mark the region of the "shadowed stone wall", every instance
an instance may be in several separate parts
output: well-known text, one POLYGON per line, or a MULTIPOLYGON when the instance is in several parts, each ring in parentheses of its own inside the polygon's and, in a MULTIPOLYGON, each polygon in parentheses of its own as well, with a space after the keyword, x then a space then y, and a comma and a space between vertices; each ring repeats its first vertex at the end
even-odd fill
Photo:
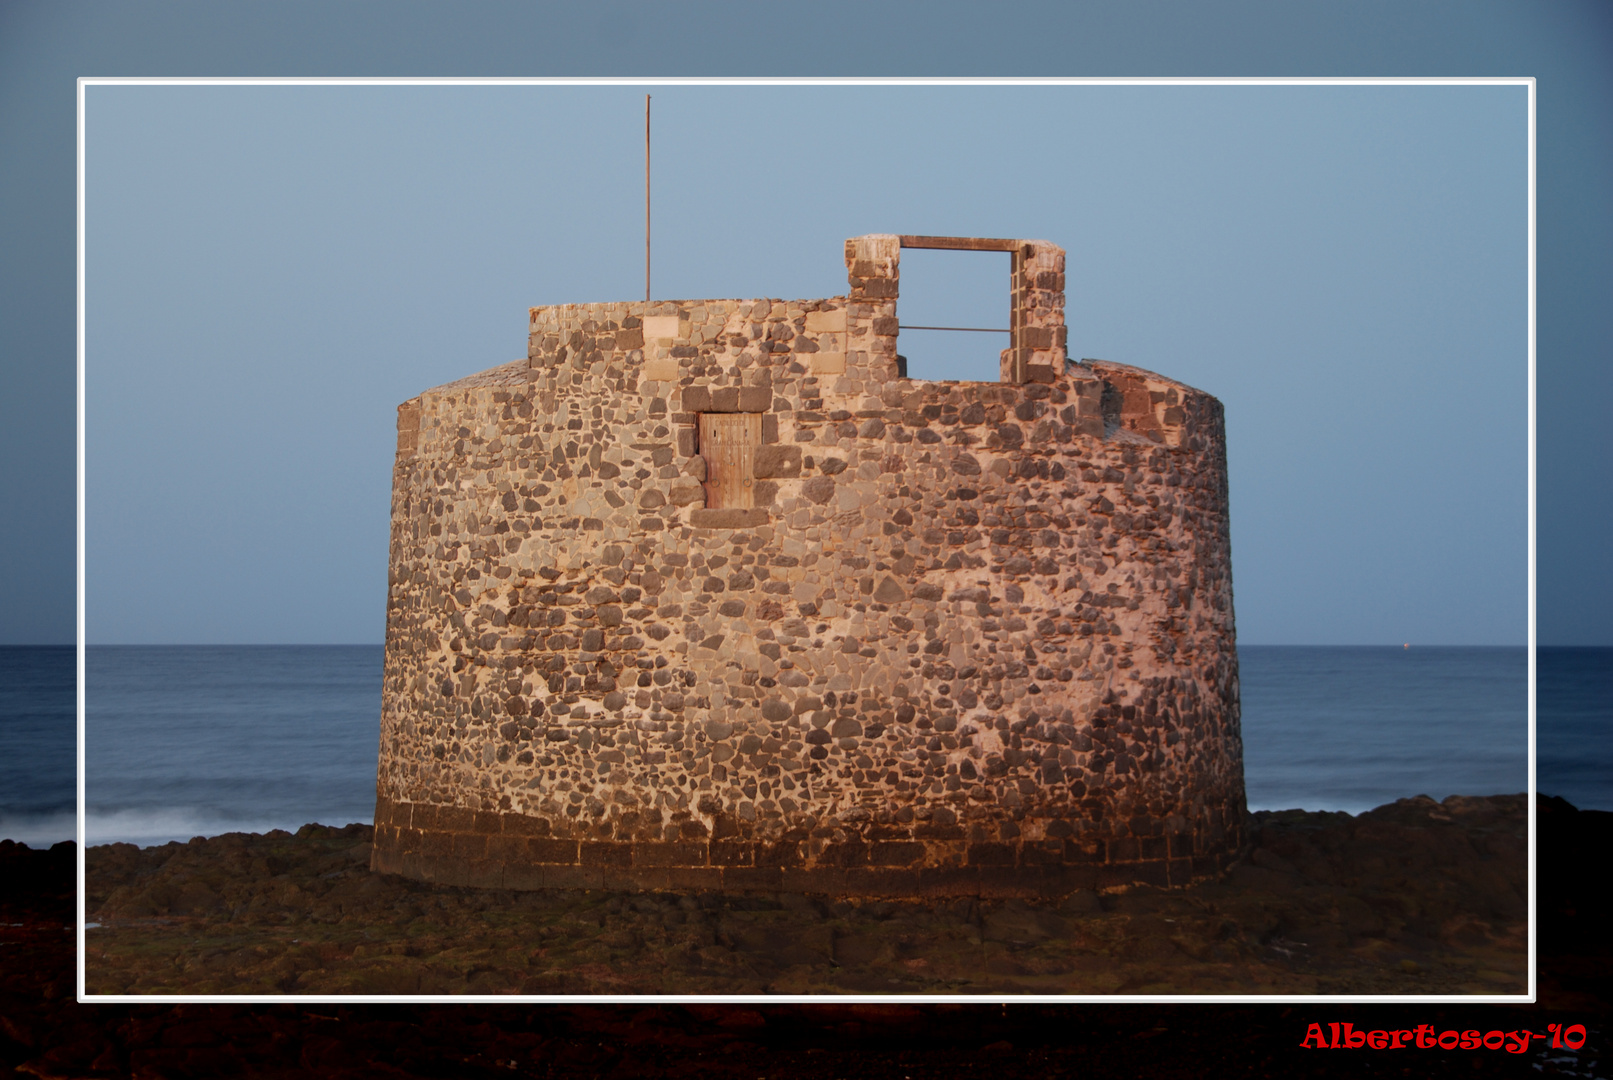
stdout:
POLYGON ((1020 336, 1001 383, 911 381, 897 376, 898 237, 848 240, 849 295, 817 301, 719 300, 534 307, 527 359, 430 390, 399 408, 374 868, 430 880, 485 886, 782 889, 881 895, 1043 895, 1140 881, 1176 885, 1210 872, 1240 845, 1244 806, 1222 408, 1210 395, 1118 363, 1065 361, 1062 250, 1029 240, 1019 254, 1020 336), (708 507, 697 420, 702 412, 761 413, 751 508, 708 507))

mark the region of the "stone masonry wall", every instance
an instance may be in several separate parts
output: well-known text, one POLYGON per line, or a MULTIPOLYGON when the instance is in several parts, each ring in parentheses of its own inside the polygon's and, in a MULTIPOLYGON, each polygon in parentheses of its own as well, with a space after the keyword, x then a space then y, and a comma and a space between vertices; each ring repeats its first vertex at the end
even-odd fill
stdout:
POLYGON ((1025 252, 1023 382, 918 382, 896 377, 898 238, 848 240, 849 296, 810 301, 730 300, 572 305, 532 309, 528 358, 429 391, 399 408, 374 867, 425 879, 484 886, 784 889, 877 895, 1047 894, 1140 881, 1174 885, 1211 872, 1240 844, 1244 809, 1222 408, 1213 397, 1135 367, 1064 359, 1062 250, 1030 241, 1025 252), (706 508, 698 413, 761 412, 753 509, 706 508))

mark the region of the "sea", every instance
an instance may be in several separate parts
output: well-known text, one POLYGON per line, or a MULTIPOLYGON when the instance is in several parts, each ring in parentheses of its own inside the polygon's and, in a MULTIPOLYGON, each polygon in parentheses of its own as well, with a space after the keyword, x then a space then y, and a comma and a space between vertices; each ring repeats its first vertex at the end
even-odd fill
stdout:
MULTIPOLYGON (((145 846, 235 831, 293 830, 310 821, 333 825, 372 821, 383 652, 378 646, 93 646, 86 649, 85 770, 87 844, 127 842, 145 846)), ((1366 810, 1408 796, 1488 795, 1528 790, 1528 653, 1523 647, 1239 647, 1246 786, 1250 809, 1366 810)), ((69 647, 0 648, 0 836, 37 847, 74 837, 76 821, 75 649, 69 647)), ((1587 809, 1613 810, 1613 648, 1540 648, 1537 653, 1537 789, 1587 809)))

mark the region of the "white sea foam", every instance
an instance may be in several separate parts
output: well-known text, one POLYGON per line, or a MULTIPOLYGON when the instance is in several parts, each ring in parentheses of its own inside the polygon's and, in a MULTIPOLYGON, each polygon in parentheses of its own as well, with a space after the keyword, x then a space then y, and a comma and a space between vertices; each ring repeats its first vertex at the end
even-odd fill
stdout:
POLYGON ((0 839, 9 839, 35 849, 47 848, 57 842, 74 839, 76 835, 76 816, 71 810, 52 813, 35 814, 21 813, 0 813, 0 839))
MULTIPOLYGON (((278 828, 292 833, 311 820, 340 826, 351 822, 336 817, 351 817, 313 811, 293 818, 226 819, 199 809, 171 808, 87 812, 86 844, 131 843, 144 847, 176 841, 183 842, 198 836, 210 837, 232 832, 265 833, 278 828)), ((369 825, 371 818, 366 816, 362 822, 369 825)))
POLYGON ((1344 812, 1354 816, 1358 816, 1383 804, 1368 805, 1364 803, 1337 802, 1324 808, 1319 808, 1315 806, 1277 805, 1258 804, 1251 802, 1246 806, 1250 813, 1266 811, 1275 812, 1297 809, 1303 809, 1311 811, 1344 812))
MULTIPOLYGON (((312 812, 293 819, 228 819, 199 808, 144 808, 109 811, 90 810, 85 818, 86 846, 115 843, 130 843, 143 847, 160 845, 174 841, 185 842, 196 836, 211 837, 231 832, 263 833, 276 829, 293 832, 310 821, 339 825, 351 823, 352 815, 312 812)), ((47 848, 56 842, 76 839, 77 819, 71 811, 48 814, 11 814, 0 816, 0 837, 27 844, 31 848, 47 848)), ((361 822, 368 825, 371 819, 365 816, 361 822)))

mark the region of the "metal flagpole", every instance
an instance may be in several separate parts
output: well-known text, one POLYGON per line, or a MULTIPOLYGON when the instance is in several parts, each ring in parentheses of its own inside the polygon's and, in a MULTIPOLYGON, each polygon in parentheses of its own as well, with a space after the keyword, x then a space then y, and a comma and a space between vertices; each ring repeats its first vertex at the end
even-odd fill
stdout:
POLYGON ((644 99, 644 302, 650 304, 650 95, 645 92, 644 99))

